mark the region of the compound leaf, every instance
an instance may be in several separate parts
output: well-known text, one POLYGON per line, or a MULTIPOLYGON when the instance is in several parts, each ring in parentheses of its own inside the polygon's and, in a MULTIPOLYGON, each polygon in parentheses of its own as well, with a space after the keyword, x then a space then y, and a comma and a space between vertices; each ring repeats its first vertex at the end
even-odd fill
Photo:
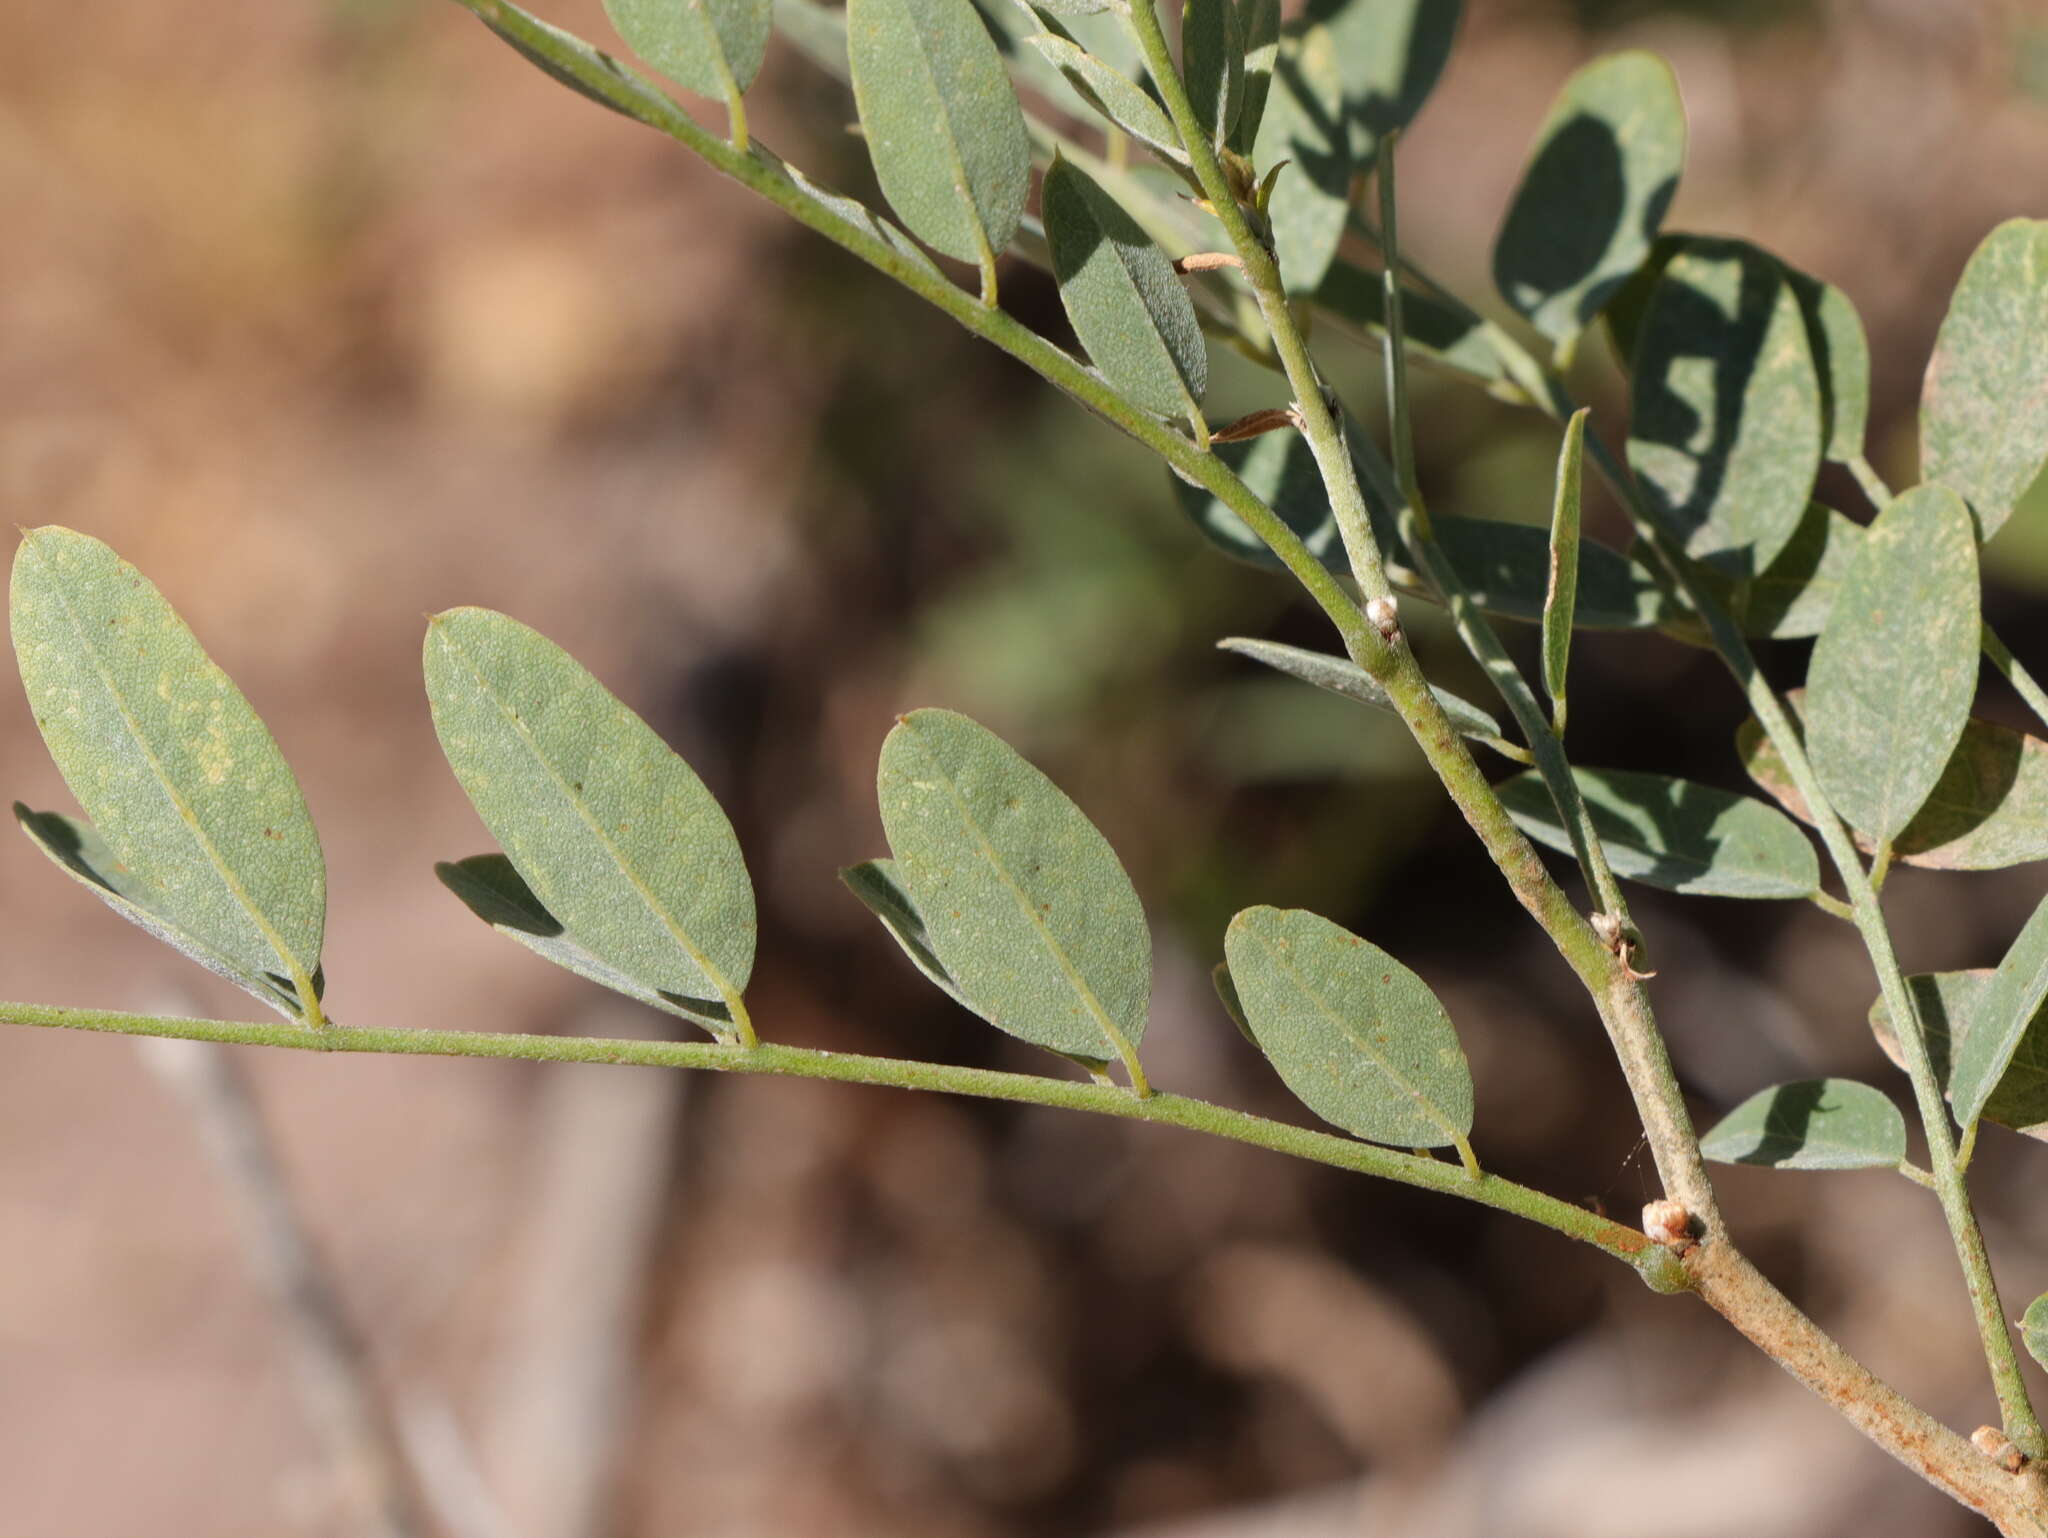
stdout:
MULTIPOLYGON (((1787 816, 1763 802, 1693 782, 1655 774, 1581 768, 1573 774, 1614 872, 1619 876, 1684 894, 1753 899, 1805 898, 1819 887, 1819 868, 1812 845, 1787 816)), ((1496 790, 1519 827, 1534 841, 1561 852, 1573 853, 1573 844, 1539 775, 1532 771, 1503 782, 1496 790)))
POLYGON ((497 931, 556 965, 650 1007, 685 1018, 727 1041, 733 1037, 732 1015, 727 1005, 717 999, 693 998, 646 987, 631 976, 606 963, 568 931, 542 904, 505 855, 495 852, 452 862, 436 862, 435 876, 480 919, 497 931))
POLYGON ((987 263, 1010 242, 1028 197, 1031 155, 1021 110, 994 42, 970 0, 848 0, 847 13, 848 56, 858 115, 883 193, 896 214, 916 236, 944 254, 969 263, 987 263))
POLYGON ((1542 128, 1496 244, 1493 265, 1496 286, 1505 299, 1551 340, 1563 345, 1579 335, 1642 263, 1677 187, 1685 155, 1686 123, 1674 76, 1663 60, 1648 52, 1628 51, 1595 60, 1569 79, 1542 128))
POLYGON ((1166 418, 1197 415, 1208 369, 1206 346, 1191 302, 1165 254, 1116 202, 1082 171, 1056 154, 1042 184, 1043 217, 1061 299, 1077 336, 1105 379, 1132 403, 1166 418))
POLYGON ((1722 1163, 1762 1165, 1781 1169, 1820 1170, 1896 1167, 1906 1156, 1906 1124, 1897 1106, 1877 1089, 1853 1080, 1833 1078, 1782 1084, 1760 1092, 1735 1109, 1701 1139, 1700 1150, 1705 1157, 1722 1163))
POLYGON ((318 971, 326 904, 324 857, 298 783, 262 721, 150 581, 98 539, 55 526, 25 532, 13 566, 12 637, 32 712, 55 764, 93 826, 70 824, 85 871, 57 852, 68 836, 53 823, 24 824, 53 857, 125 902, 124 913, 273 1003, 318 1021, 318 971), (267 978, 277 985, 268 992, 250 982, 267 978))
POLYGON ((1252 1036, 1290 1089, 1316 1115, 1367 1141, 1403 1147, 1437 1147, 1458 1143, 1470 1133, 1473 1114, 1472 1080, 1450 1019, 1424 982, 1384 951, 1315 913, 1260 906, 1241 911, 1225 935, 1228 970, 1252 1036))
POLYGON ((726 99, 728 79, 741 92, 751 85, 762 63, 773 24, 771 0, 605 0, 605 11, 622 38, 654 69, 692 92, 718 100, 726 99))
POLYGON ((1151 988, 1150 937, 1140 900, 1109 844, 1076 805, 1041 772, 989 730, 953 711, 924 709, 902 717, 883 743, 877 789, 898 883, 925 926, 930 951, 976 1012, 1007 1033, 1062 1054, 1096 1060, 1124 1057, 1142 1039, 1151 988))
POLYGON ((732 824, 694 772, 658 735, 564 650, 528 627, 492 610, 458 607, 432 618, 424 647, 424 671, 435 727, 451 769, 533 899, 590 955, 646 990, 677 1000, 714 1000, 736 1016, 754 958, 756 923, 752 888, 732 824))
POLYGON ((1962 275, 1937 338, 1922 392, 1921 419, 1923 476, 1956 489, 1972 507, 1981 539, 1988 539, 2001 527, 2048 460, 2048 220, 2015 218, 1996 227, 1979 246, 1962 275))
POLYGON ((1791 540, 1806 513, 1822 457, 1822 394, 1799 297, 1776 259, 1745 242, 1686 238, 1671 255, 1649 298, 1632 371, 1633 412, 1627 453, 1656 518, 1690 555, 1740 579, 1767 570, 1791 540))
POLYGON ((1936 786, 1962 737, 1975 689, 1980 635, 1977 551, 1968 509, 1952 490, 1923 485, 1893 500, 1868 529, 1814 649, 1807 680, 1807 739, 1816 774, 1830 800, 1851 825, 1880 842, 1891 840, 1910 824, 1936 786))

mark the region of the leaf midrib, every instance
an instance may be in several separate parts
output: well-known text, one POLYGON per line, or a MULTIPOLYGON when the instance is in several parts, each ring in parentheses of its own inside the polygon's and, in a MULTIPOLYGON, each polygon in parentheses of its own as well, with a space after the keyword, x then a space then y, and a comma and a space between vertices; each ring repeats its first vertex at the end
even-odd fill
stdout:
POLYGON ((295 984, 310 980, 311 972, 291 950, 261 908, 256 905, 187 802, 171 782, 160 758, 151 746, 102 659, 94 633, 82 624, 52 563, 32 546, 33 557, 43 565, 49 590, 80 641, 81 649, 91 660, 92 667, 157 785, 231 898, 253 922, 278 959, 294 977, 295 984))
POLYGON ((1375 1046, 1360 1034, 1350 1020, 1333 1008, 1292 962, 1281 954, 1282 946, 1255 927, 1247 926, 1249 936, 1265 949, 1270 960, 1294 982, 1298 989, 1343 1036, 1353 1042, 1379 1070, 1408 1096, 1430 1121, 1434 1122, 1454 1142, 1465 1135, 1455 1128, 1430 1096, 1416 1086, 1375 1046))
POLYGON ((496 708, 534 760, 608 856, 625 881, 688 956, 701 969, 730 1009, 737 997, 724 973, 708 959, 640 876, 565 777, 558 772, 520 716, 513 711, 467 651, 443 630, 440 636, 443 646, 460 660, 474 678, 484 696, 496 708))
POLYGON ((1133 1051, 1129 1038, 1110 1018, 1091 986, 1078 972, 1025 892, 1013 876, 970 809, 955 780, 917 729, 906 722, 940 782, 944 785, 964 826, 969 830, 988 863, 1015 899, 1020 911, 1039 936, 1045 950, 1051 955, 1080 1001, 1104 1033, 1107 1041, 1118 1055, 1128 1059, 1133 1051))

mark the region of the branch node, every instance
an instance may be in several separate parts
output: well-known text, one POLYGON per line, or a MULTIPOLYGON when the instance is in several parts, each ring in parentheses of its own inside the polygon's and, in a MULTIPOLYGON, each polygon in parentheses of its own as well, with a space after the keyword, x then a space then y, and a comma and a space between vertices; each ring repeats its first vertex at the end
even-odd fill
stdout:
POLYGON ((1658 975, 1655 970, 1639 970, 1633 965, 1641 950, 1640 934, 1617 915, 1598 910, 1590 915, 1589 922, 1604 946, 1616 956, 1628 978, 1634 981, 1645 981, 1658 975))
POLYGON ((1682 1257, 1697 1246, 1697 1225, 1693 1215, 1683 1203, 1665 1197, 1647 1204, 1642 1212, 1642 1227, 1645 1234, 1654 1242, 1682 1257))
POLYGON ((2028 1461, 2025 1455, 2000 1428, 1983 1424, 1970 1435, 1970 1443, 1983 1455, 2008 1473, 2017 1474, 2024 1468, 2028 1461))
POLYGON ((1383 595, 1371 599, 1366 606, 1366 616, 1382 637, 1391 645, 1401 637, 1398 604, 1392 596, 1383 595))

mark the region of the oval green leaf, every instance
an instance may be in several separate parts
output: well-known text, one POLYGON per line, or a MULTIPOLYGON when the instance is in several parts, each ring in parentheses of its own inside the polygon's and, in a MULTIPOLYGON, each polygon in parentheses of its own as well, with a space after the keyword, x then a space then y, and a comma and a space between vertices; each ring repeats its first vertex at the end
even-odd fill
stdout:
POLYGON ((654 86, 584 40, 534 16, 508 0, 457 0, 505 43, 549 77, 602 106, 640 122, 668 131, 682 114, 675 104, 654 86))
MULTIPOLYGON (((1957 1042, 1966 1042, 1973 1031, 1980 1006, 1994 974, 1991 968, 1913 975, 1908 981, 1935 1075, 1952 1096, 1957 1042)), ((2037 1009, 2013 1050, 2005 1072, 1981 1108, 1980 1118, 2040 1140, 2048 1141, 2048 1009, 2037 1009)), ((1876 1039, 1895 1065, 1906 1066, 1888 1010, 1881 996, 1870 1008, 1869 1020, 1876 1039)))
POLYGON ((1785 271, 1800 305, 1821 391, 1823 452, 1828 460, 1849 464, 1863 455, 1870 397, 1870 357, 1865 329, 1853 304, 1841 289, 1788 266, 1785 271))
POLYGON ((900 885, 925 923, 931 951, 976 1012, 1012 1036, 1068 1056, 1131 1061, 1145 1027, 1151 988, 1151 938, 1137 893, 1106 840, 1075 804, 1042 773, 986 728, 954 712, 926 709, 902 717, 883 744, 878 775, 879 802, 900 885))
POLYGON ((733 1019, 729 1006, 716 999, 689 997, 647 987, 603 961, 546 909, 504 854, 492 853, 434 865, 435 875, 469 910, 492 928, 554 964, 648 1006, 692 1021, 726 1042, 735 1039, 733 1019))
POLYGON ((1672 255, 1650 296, 1634 361, 1629 459, 1656 519, 1690 555, 1741 579, 1769 568, 1795 535, 1806 512, 1822 457, 1822 394, 1799 299, 1782 266, 1768 254, 1740 241, 1687 239, 1672 255))
POLYGON ((1877 1089, 1853 1080, 1833 1078, 1782 1084, 1758 1093, 1739 1106, 1702 1138, 1699 1151, 1707 1158, 1722 1163, 1761 1165, 1780 1169, 1819 1170, 1895 1167, 1906 1157, 1906 1125, 1896 1105, 1877 1089))
MULTIPOLYGON (((1217 642, 1219 648, 1257 661, 1280 672, 1390 714, 1398 714, 1390 697, 1372 676, 1348 658, 1253 638, 1231 637, 1217 642)), ((1481 741, 1497 740, 1502 736, 1499 724, 1487 711, 1443 689, 1432 686, 1433 694, 1456 730, 1468 738, 1481 741)))
POLYGON ((433 617, 423 650, 427 691, 443 752, 467 795, 536 901, 594 957, 647 990, 681 999, 716 1000, 743 1021, 741 996, 751 972, 757 932, 752 888, 732 824, 694 772, 659 736, 558 645, 504 614, 460 607, 433 617))
POLYGON ((753 83, 762 62, 773 23, 771 0, 605 0, 605 9, 614 27, 634 51, 658 72, 694 93, 722 101, 731 89, 743 91, 753 83))
POLYGON ((1343 101, 1352 157, 1361 171, 1370 166, 1385 135, 1413 121, 1437 83, 1450 56, 1462 12, 1461 0, 1311 0, 1306 15, 1329 30, 1342 63, 1343 101))
POLYGON ((2044 1368, 2048 1368, 2048 1293, 2044 1293, 2029 1305, 2021 1319, 2022 1337, 2028 1351, 2044 1368))
POLYGON ((1447 1014, 1422 979, 1379 948, 1312 912, 1259 906, 1235 916, 1226 934, 1226 962, 1252 1036, 1292 1092, 1317 1116, 1367 1141, 1410 1148, 1450 1146, 1464 1141, 1473 1126, 1473 1095, 1470 1069, 1447 1014))
POLYGON ((320 1021, 317 985, 326 903, 324 860, 301 790, 271 735, 240 692, 146 577, 97 539, 52 525, 23 535, 12 578, 12 637, 31 709, 56 766, 105 845, 100 860, 124 867, 138 923, 146 912, 231 967, 237 980, 277 976, 305 1019, 320 1021))
POLYGON ((1043 217, 1062 303, 1084 348, 1108 383, 1135 405, 1164 417, 1194 417, 1207 383, 1207 349, 1192 304, 1166 256, 1137 223, 1083 172, 1056 154, 1042 185, 1043 217))
POLYGON ((2048 898, 2042 899, 1975 1002, 1968 1029, 1953 1043, 1953 1065, 1947 1081, 1956 1122, 1966 1130, 1976 1121, 2003 1080, 2021 1042, 2048 997, 2048 898))
POLYGON ((1264 115, 1276 61, 1281 27, 1281 0, 1237 0, 1237 28, 1244 49, 1242 103, 1228 140, 1229 149, 1247 154, 1256 140, 1264 115))
MULTIPOLYGON (((1769 566, 1756 577, 1732 578, 1712 567, 1699 566, 1695 573, 1748 635, 1782 640, 1816 636, 1825 625, 1842 582, 1862 543, 1865 528, 1841 513, 1812 501, 1788 542, 1769 566)), ((1671 632, 1695 644, 1710 645, 1703 627, 1692 616, 1680 616, 1671 632)))
MULTIPOLYGON (((1990 870, 2048 858, 2048 742, 1978 718, 1971 718, 1932 793, 1893 843, 1895 857, 1904 863, 1941 870, 1990 870)), ((1811 814, 1780 757, 1752 718, 1737 733, 1737 749, 1751 778, 1800 820, 1811 823, 1811 814)), ((1804 691, 1793 690, 1785 699, 1796 718, 1804 709, 1804 691)), ((1866 853, 1874 851, 1875 841, 1859 833, 1857 840, 1866 853)))
MULTIPOLYGON (((1819 888, 1819 865, 1810 841, 1786 815, 1762 802, 1698 783, 1655 774, 1580 768, 1573 774, 1616 876, 1688 895, 1757 899, 1804 898, 1819 888)), ((1561 852, 1573 853, 1573 844, 1539 775, 1532 770, 1495 787, 1517 825, 1534 841, 1561 852)))
POLYGON ((1334 259, 1347 224, 1354 164, 1345 117, 1344 65, 1329 28, 1301 20, 1284 28, 1252 159, 1263 175, 1286 161, 1274 184, 1266 211, 1283 282, 1290 295, 1314 293, 1334 259))
POLYGON ((916 237, 947 256, 986 266, 1014 235, 1028 195, 1031 156, 1022 111, 994 43, 970 0, 849 0, 847 11, 848 56, 858 115, 883 193, 896 214, 916 237))
POLYGON ((1896 497, 1870 526, 1814 648, 1808 674, 1807 741, 1817 777, 1837 811, 1854 827, 1880 842, 1891 840, 1910 824, 1936 785, 1961 739, 1976 686, 1980 632, 1977 551, 1968 508, 1946 487, 1922 486, 1896 497))
POLYGON ((1549 546, 1549 573, 1542 617, 1542 676, 1545 689, 1553 704, 1553 729, 1560 737, 1565 729, 1568 661, 1575 616, 1581 528, 1581 483, 1584 429, 1591 408, 1580 408, 1569 420, 1559 456, 1549 546))
POLYGON ((1493 262, 1496 287, 1507 301, 1552 341, 1566 344, 1584 329, 1644 261, 1676 189, 1685 156, 1686 122, 1675 79, 1665 61, 1645 51, 1612 54, 1584 67, 1569 80, 1546 120, 1497 242, 1493 262))
POLYGON ((1992 537, 2048 462, 2048 220, 2015 218, 1996 227, 1978 247, 1961 277, 1938 337, 1921 394, 1922 475, 1955 488, 1971 505, 1982 540, 1992 537))
POLYGON ((1236 0, 1184 0, 1182 31, 1182 70, 1187 93, 1196 117, 1219 147, 1227 142, 1243 104, 1245 49, 1240 32, 1236 0))
POLYGON ((1128 77, 1086 51, 1069 38, 1048 33, 1033 35, 1028 41, 1057 69, 1081 99, 1109 122, 1170 160, 1183 163, 1187 157, 1169 117, 1156 101, 1128 77))

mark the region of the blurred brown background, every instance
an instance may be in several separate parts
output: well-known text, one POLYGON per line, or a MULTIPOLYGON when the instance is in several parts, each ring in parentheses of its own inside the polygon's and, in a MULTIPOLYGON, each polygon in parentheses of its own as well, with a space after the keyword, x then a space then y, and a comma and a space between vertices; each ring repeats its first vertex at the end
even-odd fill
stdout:
MULTIPOLYGON (((1074 793, 1124 853, 1159 929, 1154 1081, 1281 1115, 1299 1114, 1214 1007, 1205 978, 1229 912, 1252 901, 1316 906, 1392 948, 1440 989, 1473 1055, 1488 1165, 1626 1216, 1653 1192, 1597 1022, 1433 793, 1399 730, 1215 654, 1224 633, 1321 640, 1278 579, 1225 564, 1182 527, 1158 468, 1095 422, 660 139, 561 90, 436 0, 10 1, 0 7, 0 492, 15 523, 63 522, 107 538, 157 580, 273 725, 322 824, 330 868, 329 1007, 346 1022, 628 1033, 660 1027, 489 934, 428 870, 487 841, 435 752, 415 664, 423 613, 460 602, 505 608, 572 649, 689 755, 734 815, 764 903, 754 1014, 776 1039, 893 1054, 1040 1067, 922 985, 833 875, 880 848, 871 765, 894 711, 930 702, 999 728, 1074 793)), ((460 1538, 1114 1534, 1166 1538, 1515 1535, 1932 1534, 1970 1527, 1687 1301, 1659 1301, 1591 1251, 1458 1205, 1178 1134, 888 1092, 584 1068, 243 1054, 303 1219, 330 1260, 439 1529, 460 1538)), ((1676 64, 1693 127, 1674 225, 1751 235, 1848 290, 1869 324, 1878 370, 1872 456, 1896 480, 1912 473, 1912 396, 1951 283, 1992 222, 2048 208, 2048 12, 1995 0, 1676 4, 1471 0, 1462 46, 1405 152, 1403 225, 1416 252, 1473 296, 1527 143, 1562 77, 1595 50, 1650 45, 1676 64)), ((14 1029, 0 1033, 0 1531, 12 1536, 359 1534, 223 1180, 190 1105, 130 1042, 14 1029)), ((1659 1007, 1704 1120, 1775 1078, 1840 1071, 1899 1086, 1861 1026, 1872 985, 1847 931, 1812 910, 1644 897, 1659 1007)), ((1967 1430, 1992 1412, 1936 1206, 1902 1180, 1736 1172, 1722 1188, 1758 1258, 1880 1371, 1967 1430)), ((115 920, 16 839, 0 844, 5 997, 246 1017, 249 1003, 115 920)), ((1715 666, 1674 643, 1607 637, 1582 646, 1573 737, 1585 760, 1741 782, 1727 740, 1741 712, 1715 666)), ((1423 472, 1436 506, 1492 516, 1544 517, 1555 436, 1453 385, 1423 387, 1423 472)), ((1901 872, 1888 896, 1909 967, 1990 964, 2039 890, 2029 869, 1987 878, 1901 872)), ((831 185, 869 194, 844 94, 778 45, 751 108, 757 135, 831 185)), ((2048 1287, 2038 1150, 1987 1138, 1982 1203, 2011 1301, 2048 1287)), ((2048 504, 1996 543, 1998 625, 2036 668, 2048 659, 2048 504)), ((35 805, 68 805, 16 691, 0 690, 5 787, 35 805)), ((1013 267, 1006 302, 1051 332, 1064 326, 1047 282, 1013 267)), ((1370 420, 1374 359, 1330 357, 1370 420)), ((597 0, 558 0, 549 17, 603 40, 597 0)), ((1218 403, 1272 404, 1270 382, 1223 373, 1218 403)), ((1426 622, 1417 644, 1455 685, 1455 648, 1426 622)))

